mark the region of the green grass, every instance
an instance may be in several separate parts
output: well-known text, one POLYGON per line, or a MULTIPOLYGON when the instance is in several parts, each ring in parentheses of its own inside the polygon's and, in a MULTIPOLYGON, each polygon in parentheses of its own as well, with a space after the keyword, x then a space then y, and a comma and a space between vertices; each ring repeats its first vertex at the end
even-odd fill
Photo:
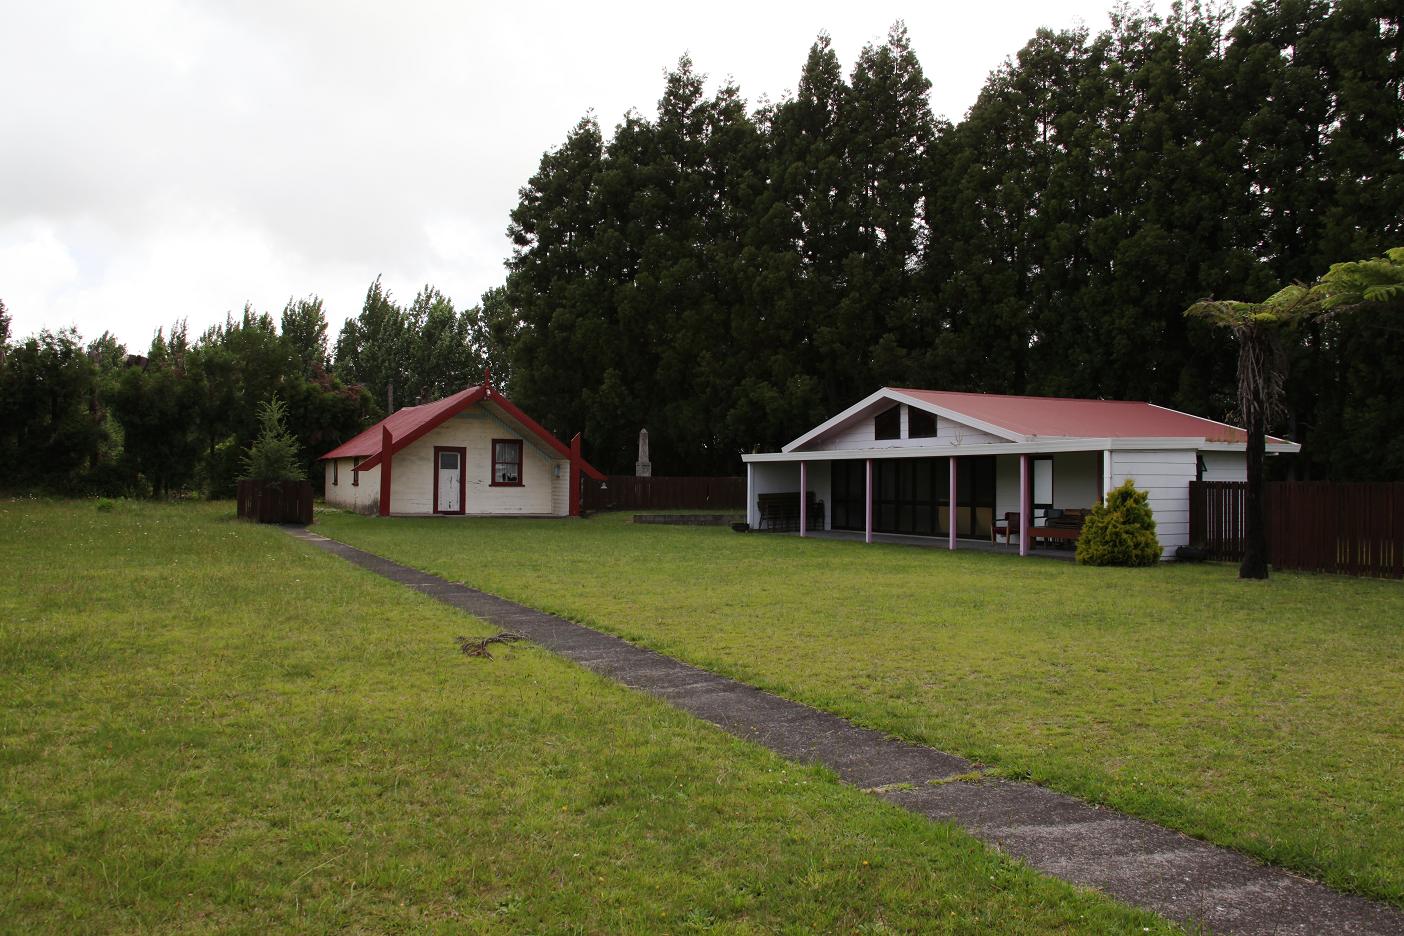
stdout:
POLYGON ((1404 584, 1329 576, 1281 574, 1266 582, 1240 582, 1230 566, 1171 565, 1141 570, 1097 569, 1013 556, 735 533, 723 528, 636 527, 613 515, 569 522, 372 520, 331 512, 320 521, 323 532, 382 554, 575 619, 899 736, 971 757, 999 771, 1116 807, 1323 879, 1335 886, 1404 904, 1404 584))
MULTIPOLYGON (((1171 932, 1164 921, 1028 871, 951 827, 932 824, 839 783, 825 770, 797 767, 636 692, 628 691, 527 644, 501 650, 493 662, 464 658, 452 637, 486 632, 483 624, 267 528, 233 522, 231 506, 0 502, 0 808, 0 930, 15 933, 417 931, 540 933, 832 932, 1083 933, 1171 932)), ((445 523, 459 536, 488 529, 445 523)))

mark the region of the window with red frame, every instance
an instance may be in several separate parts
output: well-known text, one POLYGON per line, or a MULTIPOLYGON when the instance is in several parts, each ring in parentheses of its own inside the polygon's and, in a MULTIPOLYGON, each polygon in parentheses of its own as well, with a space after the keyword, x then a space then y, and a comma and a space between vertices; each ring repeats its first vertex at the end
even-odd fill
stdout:
POLYGON ((496 486, 522 486, 522 466, 523 444, 522 440, 506 440, 494 439, 493 444, 493 472, 491 485, 496 486))

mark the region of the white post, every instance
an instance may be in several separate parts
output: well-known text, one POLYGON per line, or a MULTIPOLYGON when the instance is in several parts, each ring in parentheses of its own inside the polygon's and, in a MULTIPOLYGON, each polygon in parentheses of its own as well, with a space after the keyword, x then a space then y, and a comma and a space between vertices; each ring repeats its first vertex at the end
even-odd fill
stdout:
POLYGON ((807 535, 807 462, 800 461, 800 479, 799 534, 802 538, 807 535))
POLYGON ((747 522, 751 529, 757 529, 759 525, 757 502, 755 491, 755 465, 748 462, 746 466, 747 470, 747 522))
POLYGON ((1029 548, 1029 531, 1031 523, 1030 457, 1026 454, 1020 454, 1020 484, 1019 537, 1020 542, 1019 551, 1020 556, 1027 556, 1029 548))
POLYGON ((872 458, 865 460, 866 468, 865 523, 865 543, 872 543, 873 539, 873 469, 872 458))
POLYGON ((1112 450, 1103 450, 1102 457, 1103 487, 1103 493, 1102 498, 1104 502, 1112 487, 1112 450))
POLYGON ((954 551, 956 547, 957 513, 957 457, 951 455, 948 459, 949 469, 949 494, 948 549, 954 551))

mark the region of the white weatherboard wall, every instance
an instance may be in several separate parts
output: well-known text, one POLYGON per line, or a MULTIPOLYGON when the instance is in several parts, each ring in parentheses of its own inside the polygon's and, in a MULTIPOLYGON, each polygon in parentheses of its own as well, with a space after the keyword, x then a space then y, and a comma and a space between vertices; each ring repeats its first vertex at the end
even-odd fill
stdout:
POLYGON ((325 476, 325 500, 328 505, 364 513, 372 513, 378 509, 379 498, 380 466, 359 473, 359 484, 353 483, 355 476, 352 471, 354 459, 350 458, 335 459, 338 467, 334 473, 332 460, 324 462, 325 476), (336 483, 332 483, 335 475, 336 483))
POLYGON ((1136 488, 1147 492, 1156 523, 1156 532, 1163 549, 1168 553, 1178 546, 1189 544, 1189 484, 1197 476, 1197 453, 1193 450, 1157 450, 1139 451, 1113 450, 1111 454, 1111 482, 1113 487, 1120 486, 1127 478, 1133 479, 1136 488))
POLYGON ((1204 466, 1202 481, 1246 482, 1246 454, 1241 452, 1206 451, 1198 454, 1204 466))
POLYGON ((569 509, 556 506, 566 503, 569 481, 569 463, 545 447, 539 440, 516 432, 477 406, 453 417, 393 456, 391 510, 394 515, 433 514, 434 447, 461 447, 467 450, 464 503, 467 515, 565 515, 569 509), (493 439, 523 439, 522 486, 491 486, 493 439), (554 477, 557 464, 560 468, 560 478, 554 477), (556 487, 563 491, 558 497, 556 487))

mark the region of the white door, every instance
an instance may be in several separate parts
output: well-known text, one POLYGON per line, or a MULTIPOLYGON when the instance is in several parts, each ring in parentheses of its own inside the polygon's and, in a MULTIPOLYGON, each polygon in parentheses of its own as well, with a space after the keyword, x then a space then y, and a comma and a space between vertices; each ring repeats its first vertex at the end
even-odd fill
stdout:
POLYGON ((436 512, 457 513, 463 510, 460 499, 462 463, 460 453, 455 451, 440 451, 438 455, 438 475, 436 512))

